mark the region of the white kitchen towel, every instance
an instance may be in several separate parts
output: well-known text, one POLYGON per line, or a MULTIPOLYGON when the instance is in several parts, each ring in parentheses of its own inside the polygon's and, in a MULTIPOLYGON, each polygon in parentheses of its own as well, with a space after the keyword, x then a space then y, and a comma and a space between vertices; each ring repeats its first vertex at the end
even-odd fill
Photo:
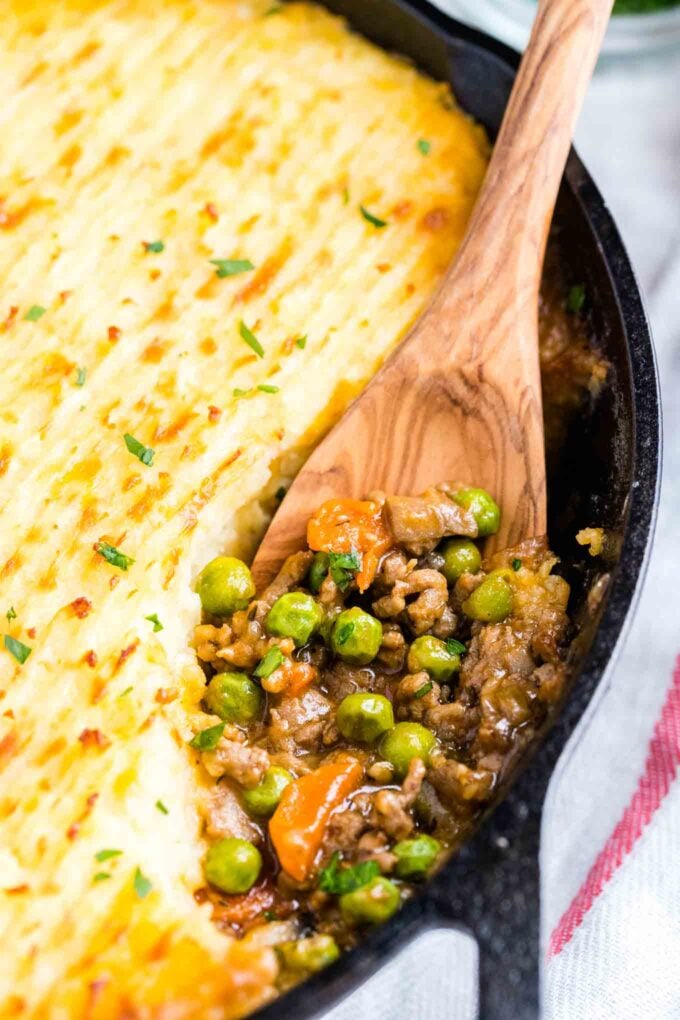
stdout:
POLYGON ((664 474, 656 539, 641 601, 617 659, 611 664, 601 697, 575 735, 557 767, 545 805, 542 838, 542 931, 545 954, 543 1015, 551 1020, 677 1020, 680 1016, 680 606, 677 583, 680 560, 680 532, 676 524, 680 493, 680 90, 680 53, 661 59, 604 67, 596 78, 577 133, 577 145, 612 209, 645 291, 658 356, 664 414, 664 474))
MULTIPOLYGON (((598 694, 558 764, 549 789, 543 817, 541 857, 543 1020, 680 1020, 680 432, 680 52, 663 56, 608 64, 597 70, 577 132, 576 145, 614 213, 645 293, 658 353, 665 418, 664 478, 656 540, 641 600, 598 694)), ((448 930, 427 934, 405 949, 389 967, 329 1014, 327 1020, 472 1020, 476 1015, 476 954, 468 938, 448 930)), ((453 14, 462 13, 457 0, 441 0, 440 5, 453 14)))

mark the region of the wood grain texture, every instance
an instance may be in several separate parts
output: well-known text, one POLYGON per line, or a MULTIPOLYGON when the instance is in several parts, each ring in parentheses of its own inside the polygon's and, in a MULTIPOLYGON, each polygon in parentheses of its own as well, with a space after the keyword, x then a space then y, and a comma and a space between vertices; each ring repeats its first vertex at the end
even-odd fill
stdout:
POLYGON ((543 423, 538 348, 538 298, 542 266, 553 209, 576 122, 612 8, 613 0, 541 0, 529 45, 521 64, 487 173, 463 246, 431 305, 394 354, 307 461, 276 514, 255 559, 254 570, 258 586, 271 579, 285 557, 304 543, 307 516, 325 499, 340 495, 362 496, 374 488, 411 494, 441 480, 452 479, 489 488, 503 509, 502 525, 494 541, 499 548, 547 530, 543 423))

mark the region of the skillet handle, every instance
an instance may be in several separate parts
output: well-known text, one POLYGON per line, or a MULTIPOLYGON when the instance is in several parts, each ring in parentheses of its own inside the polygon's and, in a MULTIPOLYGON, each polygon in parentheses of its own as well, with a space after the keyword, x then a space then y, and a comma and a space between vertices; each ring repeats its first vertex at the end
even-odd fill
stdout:
POLYGON ((463 847, 431 888, 434 911, 439 921, 465 928, 476 938, 479 950, 479 1020, 536 1020, 539 1016, 539 848, 542 796, 543 790, 531 790, 537 777, 525 774, 519 782, 468 844, 463 847))

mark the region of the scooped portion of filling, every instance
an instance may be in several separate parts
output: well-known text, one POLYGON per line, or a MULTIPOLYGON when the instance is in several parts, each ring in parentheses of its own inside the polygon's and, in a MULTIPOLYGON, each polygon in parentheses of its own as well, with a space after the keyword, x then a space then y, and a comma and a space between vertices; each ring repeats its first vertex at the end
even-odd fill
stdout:
POLYGON ((558 561, 541 537, 483 559, 480 543, 498 530, 501 510, 487 490, 444 482, 416 497, 371 493, 367 499, 335 499, 322 504, 308 522, 306 549, 288 557, 277 578, 257 597, 248 565, 227 555, 206 564, 197 582, 205 619, 195 630, 195 650, 205 670, 204 725, 191 741, 215 785, 205 813, 209 848, 204 864, 206 887, 200 895, 213 901, 215 923, 239 933, 264 925, 279 954, 283 987, 329 963, 368 926, 385 921, 467 836, 563 691, 569 585, 552 570, 558 561))

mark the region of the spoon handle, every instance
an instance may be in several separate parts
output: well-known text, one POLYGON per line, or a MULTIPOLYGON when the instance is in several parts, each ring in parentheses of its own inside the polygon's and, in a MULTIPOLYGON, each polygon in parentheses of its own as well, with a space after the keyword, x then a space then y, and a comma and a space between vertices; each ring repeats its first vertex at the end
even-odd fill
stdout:
POLYGON ((453 271, 457 279, 470 268, 467 259, 472 259, 478 269, 480 252, 485 254, 490 266, 504 266, 503 279, 508 281, 507 262, 511 258, 522 275, 520 287, 531 286, 534 292, 526 298, 536 305, 542 263, 556 198, 575 127, 597 59, 614 0, 540 0, 532 32, 495 146, 473 217, 453 271))
POLYGON ((458 478, 475 478, 503 497, 504 519, 495 543, 498 548, 546 531, 545 464, 538 333, 538 301, 543 259, 555 203, 576 122, 600 48, 614 0, 540 0, 530 42, 520 66, 484 182, 459 254, 422 321, 388 365, 411 379, 428 365, 433 373, 446 373, 450 402, 463 410, 454 432, 459 438, 451 447, 449 460, 458 466, 458 478))

